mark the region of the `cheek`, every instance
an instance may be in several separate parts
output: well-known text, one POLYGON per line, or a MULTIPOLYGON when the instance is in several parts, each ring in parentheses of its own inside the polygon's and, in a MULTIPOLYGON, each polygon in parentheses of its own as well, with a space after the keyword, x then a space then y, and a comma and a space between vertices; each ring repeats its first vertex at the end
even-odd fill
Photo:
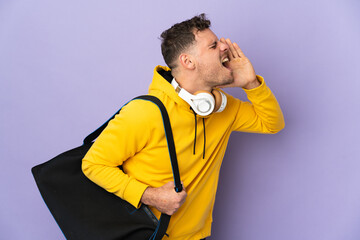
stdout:
POLYGON ((223 66, 220 60, 220 56, 219 56, 215 54, 211 54, 202 56, 201 61, 198 62, 199 66, 208 70, 216 68, 217 69, 222 68, 220 67, 224 67, 223 66))

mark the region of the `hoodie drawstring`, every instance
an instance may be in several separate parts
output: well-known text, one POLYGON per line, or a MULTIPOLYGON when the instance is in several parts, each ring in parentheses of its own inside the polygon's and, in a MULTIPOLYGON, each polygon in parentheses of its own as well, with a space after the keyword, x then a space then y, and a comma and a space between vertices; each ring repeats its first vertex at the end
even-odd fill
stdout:
POLYGON ((193 110, 195 122, 195 129, 194 144, 193 151, 193 155, 195 155, 196 140, 197 132, 197 121, 196 114, 193 110))
POLYGON ((205 126, 205 118, 203 118, 203 124, 204 138, 203 154, 203 159, 205 159, 205 153, 206 145, 206 141, 205 126))
MULTIPOLYGON (((196 142, 197 130, 197 119, 195 111, 194 112, 192 108, 191 110, 192 110, 194 114, 195 126, 195 131, 194 142, 193 151, 193 155, 195 155, 196 142)), ((203 159, 205 159, 206 143, 205 125, 205 118, 201 119, 203 120, 203 125, 204 137, 203 154, 203 159)))

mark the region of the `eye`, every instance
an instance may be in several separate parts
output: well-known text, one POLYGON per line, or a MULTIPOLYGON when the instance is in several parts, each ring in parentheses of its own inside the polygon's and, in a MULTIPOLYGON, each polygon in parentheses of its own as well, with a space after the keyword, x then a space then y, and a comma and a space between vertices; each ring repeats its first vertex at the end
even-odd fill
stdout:
POLYGON ((217 45, 217 43, 216 41, 213 45, 212 44, 210 48, 215 49, 216 49, 217 45))

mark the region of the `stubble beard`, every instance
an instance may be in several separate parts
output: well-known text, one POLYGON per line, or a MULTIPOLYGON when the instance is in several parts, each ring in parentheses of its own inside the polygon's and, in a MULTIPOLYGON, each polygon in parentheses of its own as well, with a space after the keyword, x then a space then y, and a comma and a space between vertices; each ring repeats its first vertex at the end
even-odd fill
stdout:
POLYGON ((234 82, 234 79, 231 72, 230 72, 225 69, 219 68, 221 69, 214 69, 210 70, 210 69, 206 67, 202 67, 201 71, 204 82, 206 82, 209 86, 213 87, 230 84, 234 82))

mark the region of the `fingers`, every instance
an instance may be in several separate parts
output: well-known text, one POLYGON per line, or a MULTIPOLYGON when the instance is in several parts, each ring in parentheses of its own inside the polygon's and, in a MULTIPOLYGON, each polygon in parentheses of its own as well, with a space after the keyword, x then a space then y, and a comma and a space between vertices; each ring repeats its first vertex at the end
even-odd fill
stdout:
MULTIPOLYGON (((159 208, 160 211, 165 213, 169 215, 173 215, 174 213, 178 211, 178 210, 184 203, 186 199, 187 195, 184 186, 183 187, 183 190, 180 192, 175 192, 173 186, 174 186, 174 182, 168 182, 168 183, 164 185, 169 190, 169 194, 167 197, 167 206, 163 206, 159 208)), ((183 182, 182 181, 182 186, 183 184, 183 182)))
POLYGON ((238 55, 236 50, 233 45, 233 44, 230 39, 226 39, 226 43, 228 44, 229 48, 229 54, 230 60, 234 59, 235 58, 240 56, 238 55))
MULTIPOLYGON (((176 192, 176 188, 175 183, 174 181, 171 181, 167 183, 163 186, 170 189, 171 188, 175 190, 176 192)), ((186 190, 184 186, 183 180, 182 182, 181 180, 182 190, 185 191, 186 190)))
POLYGON ((232 43, 230 39, 227 39, 225 40, 229 47, 229 49, 230 55, 229 53, 230 60, 234 58, 238 58, 245 57, 244 53, 242 51, 238 45, 236 44, 238 43, 232 43))
POLYGON ((148 187, 142 195, 141 202, 147 205, 153 206, 161 212, 169 215, 173 215, 184 203, 187 197, 187 193, 184 187, 181 192, 176 192, 174 189, 174 182, 169 182, 158 188, 148 187))
POLYGON ((240 57, 245 57, 244 53, 242 51, 238 45, 237 43, 233 43, 234 46, 237 52, 240 57))
POLYGON ((183 191, 186 191, 183 181, 181 181, 181 183, 183 191))

